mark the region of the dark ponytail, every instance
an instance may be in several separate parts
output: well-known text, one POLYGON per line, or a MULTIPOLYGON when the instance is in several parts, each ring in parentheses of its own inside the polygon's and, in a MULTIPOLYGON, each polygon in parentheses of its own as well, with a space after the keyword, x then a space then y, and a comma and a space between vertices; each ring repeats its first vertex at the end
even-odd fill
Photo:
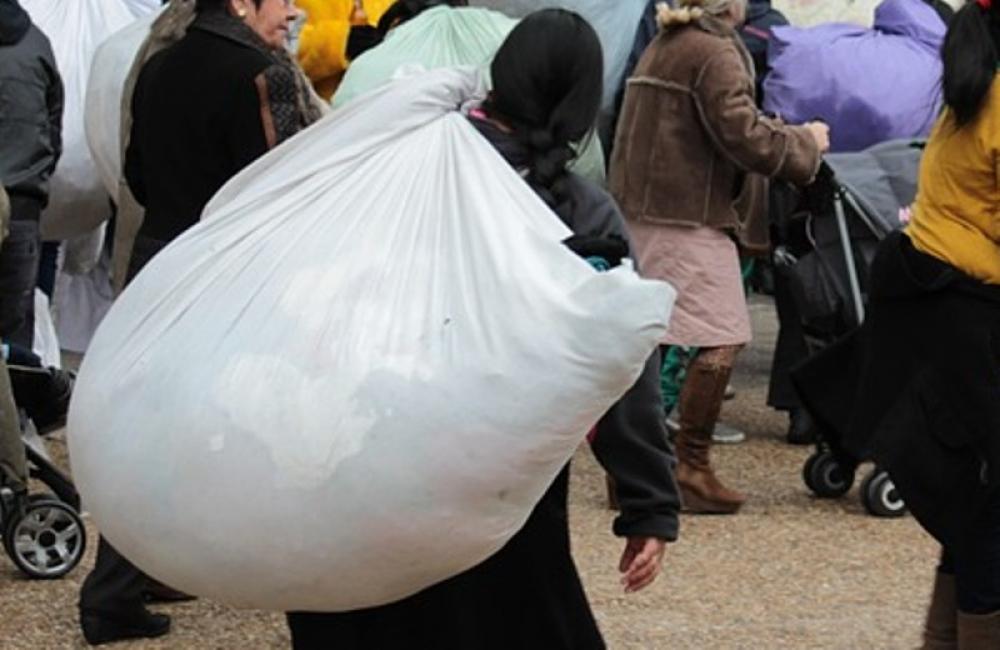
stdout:
POLYGON ((484 108, 488 113, 513 127, 515 136, 531 153, 527 181, 552 208, 561 213, 568 209, 569 196, 565 186, 567 165, 576 157, 572 144, 586 138, 595 126, 603 89, 603 53, 597 34, 588 22, 576 13, 560 9, 547 9, 529 15, 514 28, 500 48, 491 65, 493 91, 484 108))
POLYGON ((968 124, 978 116, 988 96, 997 71, 998 52, 1000 48, 1000 0, 995 0, 987 10, 977 2, 970 0, 953 18, 947 32, 942 50, 942 57, 944 69, 943 81, 944 101, 953 112, 959 128, 968 124))

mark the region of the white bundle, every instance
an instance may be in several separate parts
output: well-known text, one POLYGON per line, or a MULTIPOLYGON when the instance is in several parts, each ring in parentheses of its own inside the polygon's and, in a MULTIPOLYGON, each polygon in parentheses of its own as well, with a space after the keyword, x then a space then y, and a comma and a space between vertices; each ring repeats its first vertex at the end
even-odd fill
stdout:
POLYGON ((45 239, 62 239, 91 232, 110 215, 107 192, 103 188, 85 139, 84 126, 84 104, 91 63, 95 50, 103 40, 147 12, 152 3, 142 0, 20 0, 32 20, 50 39, 65 89, 65 104, 63 118, 63 153, 52 178, 49 204, 42 216, 42 234, 45 239))
POLYGON ((473 566, 497 551, 515 533, 588 430, 633 382, 665 331, 664 308, 674 297, 669 285, 640 279, 628 266, 599 274, 560 243, 570 232, 457 110, 480 93, 481 83, 469 70, 443 69, 393 83, 353 103, 270 152, 232 180, 209 203, 202 221, 153 259, 125 291, 99 328, 81 369, 70 413, 69 440, 74 476, 88 508, 111 543, 146 572, 178 588, 239 606, 278 610, 345 611, 395 601, 473 566))
POLYGON ((85 100, 85 127, 87 142, 104 187, 113 200, 118 204, 119 181, 121 173, 121 115, 124 86, 138 51, 149 34, 151 26, 160 12, 155 12, 133 22, 104 41, 94 54, 85 100))

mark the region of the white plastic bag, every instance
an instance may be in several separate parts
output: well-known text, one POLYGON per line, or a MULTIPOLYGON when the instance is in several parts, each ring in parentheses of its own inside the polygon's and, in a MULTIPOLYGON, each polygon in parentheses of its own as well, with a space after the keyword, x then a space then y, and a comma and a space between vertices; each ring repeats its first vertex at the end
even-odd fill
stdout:
MULTIPOLYGON (((332 100, 332 105, 336 110, 362 95, 391 81, 398 71, 417 65, 425 69, 458 66, 473 66, 486 74, 495 54, 517 22, 501 13, 487 9, 440 7, 423 12, 420 16, 391 31, 386 41, 357 58, 348 69, 332 100)), ((606 182, 604 155, 600 140, 596 137, 589 137, 584 143, 578 159, 573 163, 573 170, 601 186, 606 182)))
POLYGON ((121 114, 124 85, 140 47, 148 36, 153 22, 160 13, 156 12, 135 21, 107 38, 94 53, 85 100, 85 129, 88 146, 104 187, 113 200, 118 203, 119 180, 121 176, 121 114))
POLYGON ((127 4, 125 0, 20 0, 32 20, 50 39, 65 89, 62 137, 64 149, 52 179, 49 203, 42 216, 41 228, 43 237, 48 240, 57 240, 89 232, 109 217, 110 211, 107 194, 102 186, 86 143, 84 131, 84 102, 91 61, 95 50, 103 40, 135 19, 134 11, 141 10, 144 2, 127 4))
POLYGON ((491 8, 519 18, 539 10, 549 8, 564 8, 580 14, 593 26, 601 40, 604 52, 605 67, 603 108, 607 110, 612 107, 632 49, 642 13, 649 0, 470 0, 470 5, 491 8))
POLYGON ((207 206, 203 220, 156 256, 126 289, 99 328, 81 368, 69 416, 69 439, 74 478, 103 535, 141 569, 179 589, 240 606, 277 610, 345 611, 395 601, 473 566, 499 549, 523 524, 532 508, 593 424, 633 382, 665 330, 664 309, 674 298, 669 285, 641 279, 627 266, 599 274, 559 243, 570 233, 456 109, 480 91, 470 70, 443 69, 396 82, 348 106, 270 152, 228 183, 207 206))
POLYGON ((42 361, 45 366, 61 368, 61 352, 59 342, 53 322, 48 298, 41 290, 36 288, 34 298, 34 314, 33 351, 42 361))

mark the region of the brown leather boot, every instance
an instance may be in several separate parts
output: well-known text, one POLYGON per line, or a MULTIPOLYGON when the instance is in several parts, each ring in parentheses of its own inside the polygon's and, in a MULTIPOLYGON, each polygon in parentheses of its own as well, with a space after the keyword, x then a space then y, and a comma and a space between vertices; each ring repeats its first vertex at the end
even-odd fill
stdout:
POLYGON ((620 505, 617 496, 617 491, 615 482, 610 474, 606 474, 607 502, 609 510, 616 511, 620 511, 620 505))
POLYGON ((689 366, 679 399, 679 429, 675 440, 678 462, 676 477, 681 494, 682 506, 685 512, 709 514, 731 514, 737 512, 746 500, 745 496, 724 486, 715 475, 710 463, 709 450, 712 443, 712 433, 720 412, 724 394, 731 372, 731 367, 709 364, 697 357, 689 366))
POLYGON ((928 608, 923 637, 923 644, 920 650, 956 650, 958 646, 957 633, 957 608, 954 575, 944 573, 937 571, 930 603, 928 608))
POLYGON ((967 614, 960 611, 957 616, 958 650, 995 650, 1000 647, 1000 612, 994 612, 990 614, 980 615, 967 614))

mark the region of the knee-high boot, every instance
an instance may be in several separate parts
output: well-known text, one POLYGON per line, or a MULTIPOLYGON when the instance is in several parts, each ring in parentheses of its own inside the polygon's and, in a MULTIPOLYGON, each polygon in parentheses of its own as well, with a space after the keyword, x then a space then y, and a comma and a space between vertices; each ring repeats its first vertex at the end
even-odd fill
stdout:
POLYGON ((724 486, 717 478, 711 466, 709 453, 712 442, 712 433, 720 412, 724 395, 732 370, 731 364, 712 363, 703 358, 704 351, 689 366, 679 399, 679 428, 675 442, 678 460, 677 477, 684 511, 696 513, 731 514, 739 510, 745 501, 745 496, 724 486))
POLYGON ((1000 647, 1000 611, 982 615, 970 614, 959 611, 957 623, 958 631, 958 650, 994 650, 1000 647))

